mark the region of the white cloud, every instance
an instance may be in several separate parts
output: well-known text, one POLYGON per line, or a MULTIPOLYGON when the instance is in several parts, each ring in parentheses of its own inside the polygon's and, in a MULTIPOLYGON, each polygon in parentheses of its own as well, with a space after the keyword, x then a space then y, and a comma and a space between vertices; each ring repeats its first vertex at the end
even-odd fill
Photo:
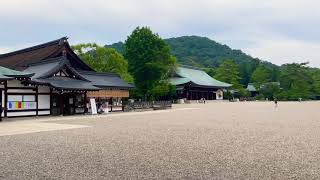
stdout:
POLYGON ((138 25, 147 25, 164 37, 187 35, 197 35, 208 36, 215 40, 243 50, 253 55, 279 64, 288 61, 304 59, 312 61, 313 65, 319 65, 317 51, 320 45, 320 39, 316 40, 312 38, 320 29, 320 10, 320 1, 316 0, 270 0, 266 1, 252 0, 128 0, 92 0, 88 1, 70 0, 9 0, 0 2, 0 18, 5 29, 0 34, 0 39, 7 39, 7 41, 1 41, 0 46, 4 47, 8 44, 13 47, 19 47, 29 38, 35 42, 48 40, 36 39, 38 35, 48 38, 62 34, 70 36, 72 42, 84 42, 88 41, 101 43, 114 42, 118 40, 124 40, 129 33, 138 25), (36 32, 29 36, 22 31, 25 29, 36 32), (12 40, 7 36, 17 36, 16 41, 12 40))
POLYGON ((0 47, 0 54, 2 54, 10 52, 11 49, 10 49, 6 47, 0 47))
POLYGON ((287 63, 296 62, 310 62, 310 66, 320 67, 320 43, 313 43, 295 40, 280 38, 269 39, 265 39, 257 40, 256 46, 244 50, 253 56, 262 58, 270 61, 279 65, 287 63))

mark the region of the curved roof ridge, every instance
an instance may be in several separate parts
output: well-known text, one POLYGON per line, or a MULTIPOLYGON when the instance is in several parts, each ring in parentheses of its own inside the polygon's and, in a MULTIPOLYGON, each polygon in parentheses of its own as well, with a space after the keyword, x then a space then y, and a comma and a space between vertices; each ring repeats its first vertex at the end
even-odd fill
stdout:
POLYGON ((178 67, 182 67, 190 69, 198 70, 203 71, 204 69, 204 68, 187 65, 181 64, 179 65, 178 66, 178 67))
POLYGON ((203 86, 216 87, 228 87, 232 86, 232 85, 215 79, 207 74, 205 71, 197 69, 191 68, 183 67, 179 66, 175 71, 175 73, 181 77, 180 80, 181 81, 187 81, 181 79, 186 78, 190 79, 191 82, 197 85, 203 86))
POLYGON ((115 73, 109 72, 102 72, 90 71, 78 70, 77 71, 81 73, 79 74, 92 75, 98 75, 105 76, 106 75, 111 76, 115 76, 119 77, 121 76, 115 73))
POLYGON ((0 76, 5 77, 3 76, 10 77, 30 77, 34 75, 34 73, 30 72, 23 72, 14 70, 4 67, 0 66, 0 76))
POLYGON ((59 38, 59 39, 48 42, 38 45, 37 45, 30 47, 22 49, 7 53, 3 54, 0 54, 0 59, 6 57, 11 56, 22 53, 32 51, 34 50, 43 48, 49 46, 56 44, 62 45, 61 42, 62 40, 63 42, 67 41, 68 38, 66 37, 61 37, 63 38, 59 38))
POLYGON ((29 64, 28 67, 33 66, 35 66, 45 64, 54 63, 60 61, 62 61, 67 57, 61 56, 58 57, 50 58, 43 60, 42 61, 29 64))

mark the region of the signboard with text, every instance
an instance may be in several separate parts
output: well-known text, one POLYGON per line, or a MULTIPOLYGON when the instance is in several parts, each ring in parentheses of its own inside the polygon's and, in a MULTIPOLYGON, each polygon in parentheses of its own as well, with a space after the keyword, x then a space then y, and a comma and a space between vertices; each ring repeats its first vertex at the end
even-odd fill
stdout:
POLYGON ((90 99, 91 111, 92 114, 97 114, 97 111, 96 102, 94 98, 92 98, 90 99))

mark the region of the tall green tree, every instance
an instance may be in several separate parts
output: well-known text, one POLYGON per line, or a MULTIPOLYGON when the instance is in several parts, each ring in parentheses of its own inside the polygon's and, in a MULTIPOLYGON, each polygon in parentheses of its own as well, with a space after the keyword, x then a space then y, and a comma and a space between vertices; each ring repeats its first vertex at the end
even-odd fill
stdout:
POLYGON ((314 95, 316 96, 320 96, 320 69, 312 69, 311 71, 312 81, 313 79, 312 90, 314 95))
POLYGON ((269 82, 271 82, 272 78, 272 71, 265 66, 266 65, 260 64, 253 73, 251 78, 251 82, 253 82, 255 86, 255 87, 259 88, 262 84, 269 82))
POLYGON ((267 82, 269 83, 264 83, 259 90, 260 96, 260 97, 267 98, 270 100, 273 100, 274 98, 278 98, 278 94, 280 93, 280 86, 278 82, 267 82))
POLYGON ((240 81, 241 77, 240 79, 239 67, 234 61, 229 59, 230 60, 226 60, 217 68, 215 73, 216 73, 214 77, 218 80, 232 84, 232 88, 234 89, 238 89, 242 88, 242 86, 239 81, 240 81))
POLYGON ((99 72, 109 72, 118 74, 122 78, 128 82, 133 84, 133 77, 129 74, 128 69, 128 63, 121 54, 118 53, 115 49, 98 46, 97 44, 93 43, 88 43, 86 44, 80 44, 72 46, 74 50, 79 56, 82 59, 94 69, 99 72))
POLYGON ((308 99, 312 97, 312 84, 313 82, 312 77, 310 73, 310 69, 307 66, 308 63, 294 63, 290 64, 286 64, 282 66, 281 74, 280 77, 281 87, 283 88, 283 92, 280 94, 281 98, 291 100, 296 100, 300 98, 308 99))
POLYGON ((170 89, 168 88, 163 88, 163 82, 166 82, 170 71, 175 67, 176 59, 171 56, 169 46, 165 42, 159 35, 152 32, 150 28, 146 27, 137 27, 127 39, 125 42, 125 57, 129 63, 129 72, 133 75, 139 96, 151 98, 153 92, 157 92, 159 95, 159 89, 170 89), (161 84, 161 88, 157 87, 161 84))
POLYGON ((249 92, 242 87, 244 86, 240 84, 241 76, 240 78, 239 66, 233 60, 229 59, 222 62, 222 64, 217 68, 215 73, 216 73, 214 77, 218 80, 232 84, 232 85, 231 89, 234 90, 238 91, 240 97, 245 97, 249 96, 249 92))

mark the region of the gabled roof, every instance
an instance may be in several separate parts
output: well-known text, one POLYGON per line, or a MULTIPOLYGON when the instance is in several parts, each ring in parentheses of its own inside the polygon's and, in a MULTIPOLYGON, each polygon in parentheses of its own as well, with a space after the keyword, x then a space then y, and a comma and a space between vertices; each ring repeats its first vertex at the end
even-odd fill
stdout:
POLYGON ((97 90, 101 89, 95 86, 90 82, 76 79, 68 77, 56 76, 54 76, 52 77, 41 79, 32 79, 31 82, 38 84, 49 85, 57 89, 64 90, 97 90))
POLYGON ((169 80, 172 85, 178 85, 185 84, 191 81, 189 78, 174 77, 172 78, 169 79, 169 80))
POLYGON ((22 72, 14 70, 13 70, 3 67, 0 66, 0 80, 8 80, 21 77, 29 77, 33 76, 33 73, 27 72, 22 72))
POLYGON ((34 46, 20 50, 0 55, 0 66, 2 66, 17 70, 23 70, 27 68, 30 64, 37 63, 44 61, 47 61, 47 59, 54 59, 55 57, 59 57, 63 55, 63 51, 66 51, 67 55, 72 62, 70 63, 74 66, 77 66, 77 68, 85 70, 94 70, 86 64, 74 53, 69 44, 66 37, 62 37, 62 38, 42 44, 34 46))
POLYGON ((72 72, 76 77, 77 78, 86 81, 90 81, 86 79, 73 68, 72 68, 68 59, 63 56, 55 58, 54 58, 41 62, 42 63, 31 64, 25 71, 34 73, 34 76, 32 76, 33 79, 40 78, 46 78, 52 76, 64 68, 65 68, 72 72))
MULTIPOLYGON (((0 65, 17 70, 22 70, 23 75, 31 73, 29 82, 37 84, 45 84, 56 88, 63 89, 95 90, 103 88, 119 88, 130 89, 134 87, 132 84, 128 84, 117 75, 110 73, 97 73, 91 68, 74 53, 69 44, 66 37, 64 37, 59 39, 46 43, 28 48, 5 54, 0 55, 0 65), (61 70, 66 72, 71 76, 69 77, 55 76, 55 74, 61 70)), ((1 77, 5 79, 7 77, 1 77)))
POLYGON ((249 83, 246 89, 250 92, 257 92, 257 90, 253 84, 251 83, 249 83))
POLYGON ((111 88, 109 87, 120 88, 130 89, 134 88, 134 85, 128 83, 123 80, 119 75, 112 73, 105 73, 89 71, 79 71, 78 69, 79 74, 80 74, 86 79, 87 79, 92 82, 93 85, 102 88, 111 88))
POLYGON ((128 84, 117 75, 112 73, 100 73, 92 71, 85 71, 77 69, 72 68, 70 64, 68 59, 62 56, 39 63, 31 64, 24 72, 32 72, 35 74, 31 78, 31 83, 40 84, 45 84, 60 89, 81 89, 88 88, 85 90, 94 90, 102 88, 117 88, 130 89, 135 87, 131 84, 128 84), (75 76, 73 78, 67 77, 63 77, 53 76, 58 72, 65 69, 70 71, 68 72, 75 76), (71 83, 65 83, 68 79, 71 83), (58 81, 62 81, 59 83, 58 81), (78 83, 79 85, 75 84, 78 83))
POLYGON ((225 83, 217 80, 208 75, 207 73, 202 70, 194 68, 188 67, 177 67, 175 71, 176 77, 171 78, 170 81, 173 85, 180 85, 188 83, 192 83, 196 85, 202 86, 213 87, 226 88, 231 86, 231 84, 225 83))

